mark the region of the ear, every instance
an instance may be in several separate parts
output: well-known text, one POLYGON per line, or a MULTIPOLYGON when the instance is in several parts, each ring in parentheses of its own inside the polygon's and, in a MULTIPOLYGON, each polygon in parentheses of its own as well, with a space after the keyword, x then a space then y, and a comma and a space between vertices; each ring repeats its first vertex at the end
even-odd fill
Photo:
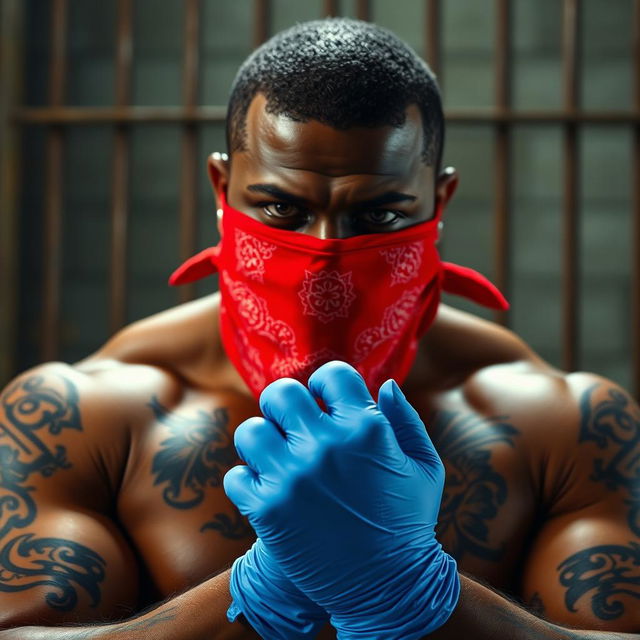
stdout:
POLYGON ((436 206, 440 206, 444 210, 456 191, 459 181, 459 177, 455 168, 451 167, 446 167, 440 174, 436 182, 436 199, 436 206))
POLYGON ((229 181, 229 159, 227 154, 215 152, 208 157, 207 166, 208 173, 216 201, 216 206, 219 210, 221 206, 219 195, 221 193, 226 193, 229 181))

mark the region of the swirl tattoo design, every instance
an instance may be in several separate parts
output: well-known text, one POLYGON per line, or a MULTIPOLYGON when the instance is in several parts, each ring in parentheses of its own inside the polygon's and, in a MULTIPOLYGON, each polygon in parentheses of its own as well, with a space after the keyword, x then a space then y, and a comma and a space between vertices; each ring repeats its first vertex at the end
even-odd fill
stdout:
POLYGON ((558 567, 560 583, 566 588, 565 603, 569 611, 577 612, 576 604, 584 595, 591 594, 591 607, 594 615, 603 620, 611 620, 619 617, 626 611, 621 597, 640 599, 640 544, 631 541, 628 546, 618 545, 602 545, 589 548, 572 555, 561 563, 558 567))
MULTIPOLYGON (((229 419, 227 410, 223 408, 215 409, 211 414, 201 410, 194 416, 181 416, 169 411, 154 397, 150 404, 157 420, 170 429, 171 435, 161 442, 161 449, 155 454, 152 465, 152 472, 155 476, 154 485, 163 485, 163 497, 166 504, 177 509, 190 509, 203 503, 207 487, 221 487, 224 474, 237 460, 236 450, 228 430, 229 419)), ((252 535, 254 531, 236 509, 232 520, 227 513, 218 513, 201 527, 200 531, 217 530, 225 538, 238 539, 252 535)))
POLYGON ((215 514, 212 520, 202 525, 200 531, 211 530, 218 530, 223 537, 230 539, 238 540, 252 536, 255 536, 255 532, 249 524, 246 518, 245 519, 234 504, 234 513, 232 519, 228 514, 222 513, 215 514))
POLYGON ((580 402, 581 412, 581 424, 579 442, 592 441, 602 450, 604 455, 594 461, 594 471, 590 478, 595 481, 604 483, 607 488, 614 491, 623 488, 629 496, 625 503, 629 506, 628 522, 630 529, 636 536, 640 537, 640 411, 625 393, 615 389, 609 389, 607 398, 594 406, 592 395, 599 385, 594 385, 584 392, 580 402))
POLYGON ((488 522, 496 517, 507 496, 507 486, 505 480, 491 465, 491 450, 489 446, 499 442, 514 447, 513 437, 520 432, 501 417, 487 420, 471 415, 464 415, 453 412, 440 412, 429 419, 435 435, 434 444, 445 465, 446 479, 436 532, 439 537, 446 538, 448 550, 458 561, 467 553, 491 561, 499 561, 504 552, 504 545, 495 548, 488 543, 489 532, 488 522))
POLYGON ((71 611, 78 602, 78 587, 83 588, 89 595, 93 607, 100 602, 100 584, 105 578, 105 561, 100 555, 85 546, 69 540, 52 537, 37 537, 32 534, 14 533, 33 524, 37 516, 37 506, 30 480, 38 476, 48 478, 60 470, 70 468, 64 445, 49 448, 38 435, 44 431, 56 437, 66 430, 82 431, 78 402, 78 394, 74 385, 65 378, 45 380, 43 376, 33 375, 10 386, 0 399, 7 420, 0 423, 0 592, 20 592, 36 587, 46 586, 50 588, 45 597, 47 604, 60 611, 71 611))

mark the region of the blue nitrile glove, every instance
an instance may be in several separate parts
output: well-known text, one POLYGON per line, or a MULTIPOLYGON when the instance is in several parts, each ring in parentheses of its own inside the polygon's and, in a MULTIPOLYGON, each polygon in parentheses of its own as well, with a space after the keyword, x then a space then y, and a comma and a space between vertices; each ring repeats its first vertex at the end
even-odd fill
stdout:
POLYGON ((261 637, 270 640, 299 640, 316 637, 320 630, 328 620, 328 614, 299 590, 284 574, 258 538, 252 546, 245 554, 234 561, 230 579, 230 591, 233 601, 227 612, 228 621, 234 622, 241 613, 261 637))
POLYGON ((434 534, 444 481, 443 465, 426 432, 424 424, 392 380, 380 388, 378 405, 373 401, 362 378, 350 365, 334 361, 319 368, 309 379, 309 389, 292 379, 280 379, 264 389, 259 403, 266 419, 253 418, 238 427, 234 438, 248 466, 233 467, 224 478, 225 492, 252 524, 262 542, 292 582, 328 612, 341 640, 356 638, 414 640, 443 625, 456 606, 460 587, 455 561, 443 551, 434 534), (322 411, 315 398, 322 401, 328 412, 322 411))

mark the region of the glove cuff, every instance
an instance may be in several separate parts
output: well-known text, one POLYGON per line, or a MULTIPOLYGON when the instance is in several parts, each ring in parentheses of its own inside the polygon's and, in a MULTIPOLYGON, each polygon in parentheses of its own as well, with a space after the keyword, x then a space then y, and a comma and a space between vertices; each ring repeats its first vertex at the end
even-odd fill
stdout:
POLYGON ((414 570, 403 573, 399 578, 388 581, 377 595, 370 594, 367 608, 356 613, 340 614, 331 615, 331 624, 336 628, 338 640, 419 640, 445 624, 457 606, 460 593, 460 581, 455 560, 442 550, 435 558, 431 558, 425 563, 419 563, 414 570))
POLYGON ((301 640, 315 637, 328 619, 326 612, 294 586, 282 572, 258 539, 245 554, 234 561, 232 567, 229 588, 233 600, 227 611, 227 619, 234 623, 241 613, 257 633, 262 637, 271 640, 301 640))

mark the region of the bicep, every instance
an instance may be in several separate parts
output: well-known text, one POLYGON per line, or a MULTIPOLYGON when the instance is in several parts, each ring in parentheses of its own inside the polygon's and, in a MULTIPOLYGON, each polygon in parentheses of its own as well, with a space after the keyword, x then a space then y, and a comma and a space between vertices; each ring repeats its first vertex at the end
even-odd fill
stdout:
POLYGON ((133 554, 113 524, 99 515, 67 507, 63 508, 39 503, 37 515, 29 526, 11 529, 0 539, 0 628, 32 624, 54 625, 69 622, 88 622, 122 618, 132 613, 137 594, 137 571, 133 554))
POLYGON ((571 436, 569 449, 563 463, 547 464, 547 469, 558 468, 555 498, 549 506, 549 517, 535 540, 524 571, 523 596, 535 609, 540 608, 549 619, 584 629, 603 629, 640 632, 640 409, 630 396, 612 382, 586 374, 574 374, 570 378, 579 409, 577 424, 566 430, 571 436))
POLYGON ((60 366, 48 366, 24 375, 9 385, 0 396, 0 628, 22 624, 55 624, 63 622, 96 620, 123 615, 134 599, 136 571, 132 555, 116 526, 94 506, 98 503, 105 505, 86 449, 87 436, 80 410, 80 382, 60 366))
POLYGON ((640 540, 632 534, 623 519, 612 516, 606 504, 556 518, 546 524, 538 536, 528 557, 523 577, 523 597, 533 610, 542 614, 551 621, 582 629, 603 629, 627 632, 640 632, 640 540))

